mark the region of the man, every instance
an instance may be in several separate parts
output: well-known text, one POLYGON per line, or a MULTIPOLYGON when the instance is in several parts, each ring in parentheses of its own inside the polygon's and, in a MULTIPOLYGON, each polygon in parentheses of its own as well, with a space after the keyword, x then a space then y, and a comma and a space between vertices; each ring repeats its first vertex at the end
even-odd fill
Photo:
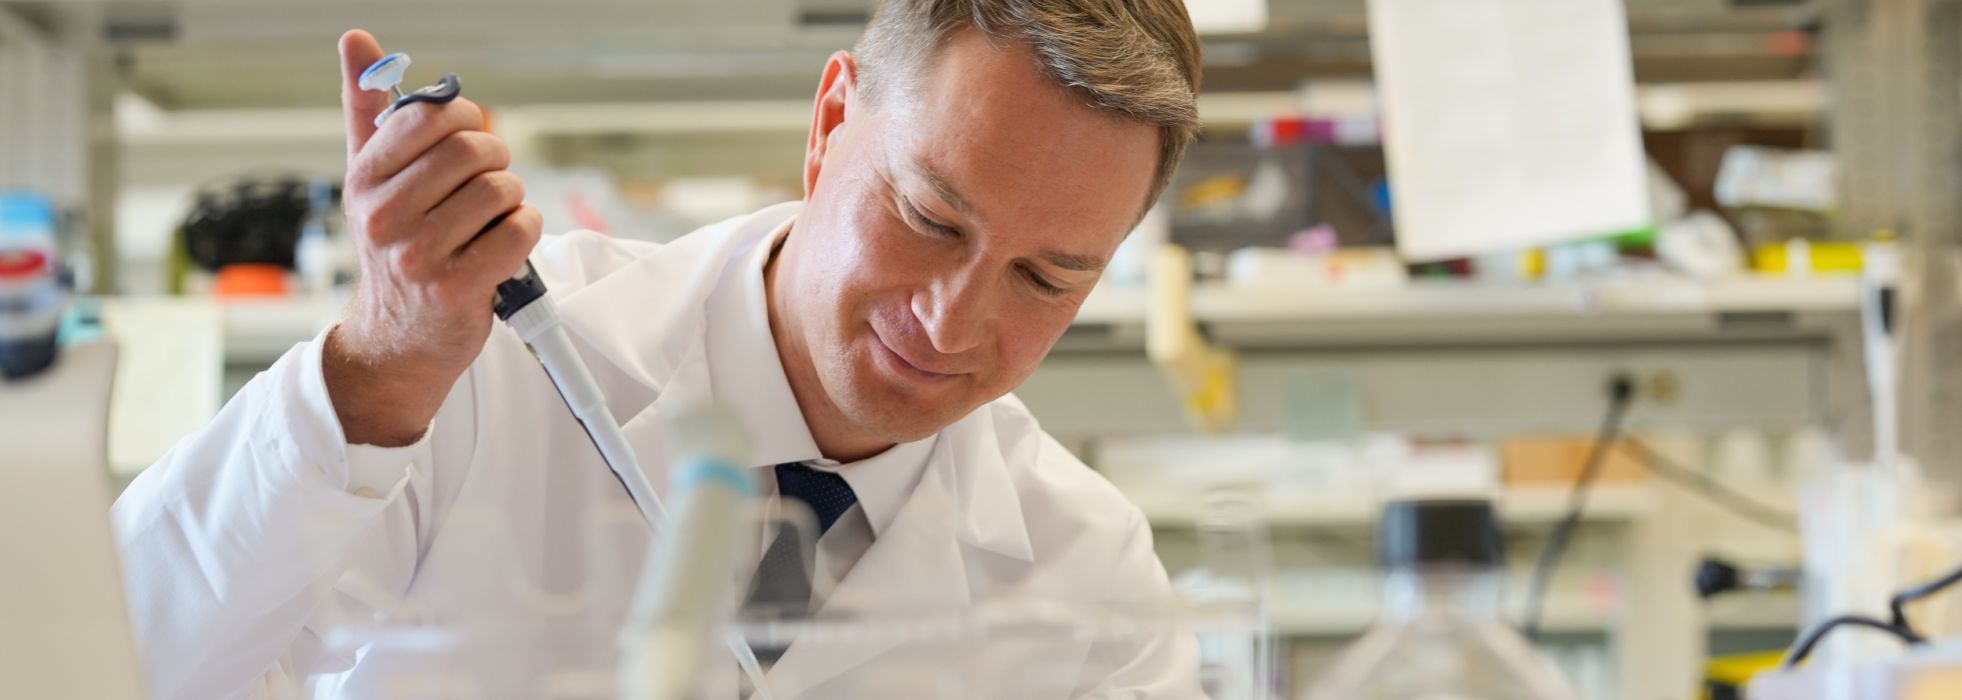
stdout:
MULTIPOLYGON (((706 399, 725 405, 743 422, 764 493, 813 502, 823 532, 806 601, 823 611, 942 610, 1001 600, 1150 601, 1170 594, 1142 514, 1047 435, 1008 392, 1028 376, 1064 331, 1123 237, 1163 189, 1195 128, 1199 45, 1179 0, 887 0, 854 53, 835 53, 821 74, 803 166, 805 199, 703 229, 662 247, 580 233, 544 240, 503 147, 470 101, 414 106, 374 127, 387 98, 357 88, 358 73, 384 54, 372 36, 350 31, 340 42, 349 152, 345 207, 365 270, 347 314, 317 340, 298 346, 234 397, 211 426, 188 439, 134 482, 114 508, 139 637, 159 699, 273 696, 309 678, 357 697, 387 655, 325 638, 351 621, 458 625, 527 617, 553 601, 575 600, 597 629, 620 624, 650 533, 616 514, 633 506, 520 341, 486 311, 493 287, 531 256, 652 482, 666 484, 664 409, 706 399)), ((1035 661, 1076 669, 1065 678, 1001 667, 1002 697, 1186 697, 1198 694, 1193 640, 1168 637, 1058 641, 1035 661)), ((853 672, 891 650, 792 645, 768 675, 776 697, 899 697, 889 688, 855 685, 853 672)))

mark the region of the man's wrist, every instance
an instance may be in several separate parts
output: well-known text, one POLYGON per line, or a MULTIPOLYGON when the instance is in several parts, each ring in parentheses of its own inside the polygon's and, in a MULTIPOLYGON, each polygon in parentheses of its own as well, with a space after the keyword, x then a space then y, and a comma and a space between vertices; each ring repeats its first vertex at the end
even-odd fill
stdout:
POLYGON ((417 363, 384 359, 351 351, 343 336, 344 328, 337 325, 326 334, 322 354, 322 378, 347 443, 392 447, 410 446, 422 438, 445 392, 424 386, 437 374, 415 367, 417 363))

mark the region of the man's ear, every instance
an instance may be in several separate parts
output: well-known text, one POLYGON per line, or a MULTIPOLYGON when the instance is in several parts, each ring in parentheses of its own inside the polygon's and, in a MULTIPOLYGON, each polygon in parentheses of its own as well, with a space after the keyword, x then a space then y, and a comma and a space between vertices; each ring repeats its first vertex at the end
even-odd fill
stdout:
POLYGON ((832 138, 844 124, 857 90, 856 81, 857 73, 854 59, 848 52, 840 51, 831 56, 825 67, 815 100, 804 165, 803 182, 804 195, 807 199, 812 192, 828 152, 832 138))

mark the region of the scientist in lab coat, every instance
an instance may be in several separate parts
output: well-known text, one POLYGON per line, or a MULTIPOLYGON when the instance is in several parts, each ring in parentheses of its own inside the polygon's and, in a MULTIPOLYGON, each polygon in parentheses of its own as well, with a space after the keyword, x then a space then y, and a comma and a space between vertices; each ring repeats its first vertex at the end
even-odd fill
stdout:
MULTIPOLYGON (((540 218, 507 166, 510 155, 471 101, 414 106, 374 127, 387 97, 356 87, 358 73, 384 54, 374 37, 351 31, 339 43, 349 152, 344 205, 364 270, 345 316, 315 340, 296 346, 130 486, 113 508, 136 629, 157 699, 280 697, 307 683, 352 697, 387 654, 328 637, 352 621, 468 625, 529 618, 544 601, 573 596, 601 625, 621 622, 651 537, 644 524, 598 514, 632 512, 631 503, 521 341, 487 311, 493 287, 531 256, 653 484, 667 484, 663 409, 711 398, 741 418, 764 492, 813 502, 823 530, 808 602, 822 611, 937 610, 1003 600, 1149 601, 1171 593, 1143 514, 1048 435, 1009 391, 1030 375, 1068 326, 1124 236, 1164 188, 1195 128, 1200 47, 1180 0, 886 0, 855 51, 835 53, 821 71, 802 168, 805 198, 706 227, 665 246, 623 241, 584 231, 540 240, 540 218)), ((1041 666, 1073 669, 1062 677, 1003 664, 972 697, 1191 697, 1199 694, 1196 644, 1187 636, 1057 640, 1040 653, 1041 666)), ((895 697, 919 692, 858 685, 853 672, 894 650, 791 645, 768 675, 776 697, 895 697)))

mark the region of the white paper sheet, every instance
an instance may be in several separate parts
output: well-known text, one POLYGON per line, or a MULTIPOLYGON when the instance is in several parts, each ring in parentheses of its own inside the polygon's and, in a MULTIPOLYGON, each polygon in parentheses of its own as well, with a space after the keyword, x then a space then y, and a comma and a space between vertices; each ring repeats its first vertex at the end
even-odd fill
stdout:
POLYGON ((1620 0, 1369 0, 1369 32, 1383 111, 1398 247, 1407 258, 1422 261, 1515 250, 1572 239, 1619 233, 1650 224, 1643 153, 1634 101, 1625 14, 1620 0))

